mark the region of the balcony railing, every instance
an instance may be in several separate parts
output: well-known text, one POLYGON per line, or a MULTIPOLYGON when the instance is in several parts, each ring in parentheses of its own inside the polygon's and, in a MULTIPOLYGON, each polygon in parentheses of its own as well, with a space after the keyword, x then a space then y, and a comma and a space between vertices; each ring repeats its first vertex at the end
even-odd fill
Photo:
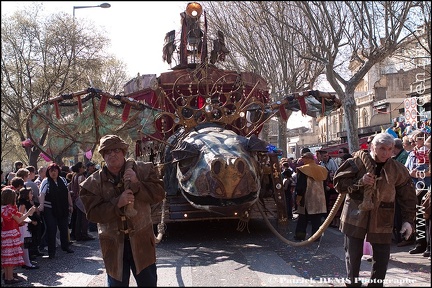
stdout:
POLYGON ((357 92, 354 94, 356 94, 355 97, 356 105, 359 105, 372 102, 374 98, 374 93, 366 92, 357 92), (362 93, 360 95, 356 93, 362 93))

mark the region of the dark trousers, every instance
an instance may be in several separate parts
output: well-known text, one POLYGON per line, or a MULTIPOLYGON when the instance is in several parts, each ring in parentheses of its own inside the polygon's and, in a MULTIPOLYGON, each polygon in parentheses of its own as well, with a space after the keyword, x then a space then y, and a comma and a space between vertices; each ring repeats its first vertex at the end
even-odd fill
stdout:
POLYGON ((29 224, 28 226, 30 231, 32 235, 32 241, 31 245, 28 249, 29 251, 29 255, 37 255, 39 251, 39 247, 41 243, 42 230, 41 225, 42 227, 42 222, 38 222, 37 225, 29 224))
POLYGON ((78 209, 74 203, 73 207, 73 211, 71 217, 71 219, 69 225, 70 230, 71 228, 70 234, 71 238, 75 238, 75 228, 76 224, 77 212, 78 209))
POLYGON ((143 269, 137 276, 136 271, 136 267, 133 258, 131 247, 129 241, 125 241, 124 247, 123 264, 123 276, 122 281, 119 281, 107 274, 107 287, 129 287, 130 273, 131 269, 133 274, 136 281, 138 287, 157 287, 157 271, 155 263, 143 269))
POLYGON ((76 214, 75 227, 74 231, 75 233, 75 238, 77 241, 82 240, 90 236, 88 234, 88 229, 89 223, 86 217, 86 214, 79 209, 77 208, 76 214))
POLYGON ((55 256, 56 250, 56 240, 57 228, 60 232, 60 236, 61 246, 62 250, 65 250, 69 248, 69 243, 68 216, 58 218, 54 216, 51 208, 45 207, 44 212, 44 217, 46 224, 46 239, 48 247, 48 254, 51 256, 55 256))
MULTIPOLYGON (((360 287, 359 276, 361 261, 363 254, 364 239, 355 238, 345 235, 344 238, 345 262, 346 263, 347 279, 350 284, 346 286, 360 287)), ((386 275, 390 254, 390 244, 383 244, 371 243, 373 251, 372 270, 368 287, 382 287, 386 275)))
POLYGON ((299 216, 297 220, 297 223, 295 233, 297 239, 301 240, 305 240, 306 236, 306 232, 308 223, 309 220, 311 223, 312 228, 310 237, 311 236, 317 231, 322 223, 322 219, 325 214, 322 213, 318 214, 308 214, 306 210, 305 214, 299 214, 299 216))
POLYGON ((99 231, 97 229, 97 224, 93 222, 89 221, 89 231, 91 232, 95 232, 99 231))
POLYGON ((40 215, 41 217, 41 232, 39 248, 40 251, 44 250, 45 247, 47 247, 47 243, 46 239, 47 235, 47 229, 46 224, 45 217, 43 212, 42 211, 40 215))

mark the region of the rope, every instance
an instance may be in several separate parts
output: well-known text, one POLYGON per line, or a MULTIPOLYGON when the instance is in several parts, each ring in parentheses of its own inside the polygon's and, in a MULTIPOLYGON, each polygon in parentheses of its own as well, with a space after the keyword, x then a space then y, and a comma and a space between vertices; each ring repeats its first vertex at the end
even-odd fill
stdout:
POLYGON ((287 244, 292 246, 299 247, 309 245, 316 241, 323 234, 325 230, 330 224, 338 211, 340 206, 343 202, 345 198, 345 194, 339 194, 332 208, 327 217, 323 223, 316 232, 309 238, 304 241, 298 242, 291 241, 287 239, 278 232, 269 221, 262 208, 261 204, 258 200, 256 205, 257 205, 260 212, 265 222, 272 232, 283 242, 287 244))
POLYGON ((158 234, 156 238, 155 236, 155 243, 157 244, 161 241, 164 234, 165 234, 166 226, 165 221, 164 223, 165 213, 166 197, 165 197, 162 202, 161 211, 161 221, 157 226, 158 230, 158 234))
POLYGON ((245 227, 247 229, 248 233, 250 233, 248 223, 249 225, 250 214, 249 210, 248 210, 244 212, 239 219, 238 225, 236 230, 241 232, 244 231, 245 227))
MULTIPOLYGON (((134 207, 134 203, 130 203, 125 206, 125 212, 124 210, 125 215, 129 218, 134 217, 137 213, 136 209, 134 207)), ((126 162, 125 166, 125 170, 130 168, 133 169, 133 164, 135 163, 133 159, 128 159, 126 162)), ((130 180, 125 180, 124 182, 124 186, 125 190, 130 188, 130 180)))
MULTIPOLYGON (((369 211, 373 209, 374 207, 373 198, 374 196, 374 192, 376 188, 376 182, 381 178, 377 178, 374 185, 373 186, 367 185, 364 186, 364 190, 363 201, 359 206, 359 209, 363 211, 369 211)), ((374 174, 374 167, 371 161, 371 159, 368 153, 367 154, 364 150, 360 150, 356 152, 356 156, 358 156, 362 161, 365 166, 368 173, 374 174)))
POLYGON ((249 233, 250 233, 248 225, 249 222, 246 220, 244 220, 240 219, 238 223, 237 230, 238 231, 242 232, 246 228, 248 232, 249 233))
MULTIPOLYGON (((258 200, 256 205, 257 205, 260 212, 265 222, 272 232, 283 242, 289 245, 297 247, 304 246, 308 245, 312 243, 321 236, 328 227, 338 211, 340 206, 343 202, 345 198, 346 194, 339 194, 332 208, 327 217, 323 223, 315 233, 305 241, 297 242, 291 241, 287 239, 278 232, 273 226, 268 219, 263 210, 262 205, 258 200)), ((363 209, 368 208, 371 203, 373 209, 372 195, 373 197, 374 188, 376 185, 376 181, 374 186, 365 186, 365 192, 363 203, 358 207, 363 206, 363 209)), ((369 173, 373 173, 374 166, 371 161, 370 157, 368 153, 362 150, 356 152, 356 156, 357 156, 361 159, 369 173)))

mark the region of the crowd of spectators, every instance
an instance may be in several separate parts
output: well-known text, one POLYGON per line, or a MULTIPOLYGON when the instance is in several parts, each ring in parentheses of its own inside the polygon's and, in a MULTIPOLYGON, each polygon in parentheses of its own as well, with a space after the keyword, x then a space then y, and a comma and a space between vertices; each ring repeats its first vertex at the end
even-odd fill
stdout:
MULTIPOLYGON (((410 246, 409 253, 414 254, 421 254, 425 257, 430 257, 430 250, 431 246, 430 241, 430 218, 423 218, 423 212, 428 206, 430 211, 430 204, 425 203, 430 195, 430 149, 431 135, 420 129, 400 138, 394 138, 394 142, 393 159, 405 165, 412 177, 414 183, 418 189, 418 216, 416 220, 415 232, 409 239, 405 239, 401 236, 400 231, 402 227, 400 206, 399 203, 395 203, 395 208, 393 240, 398 247, 410 246), (423 175, 420 182, 419 174, 423 175)), ((306 187, 298 187, 297 176, 298 178, 299 167, 305 165, 303 156, 312 151, 308 148, 301 149, 301 157, 297 159, 292 157, 288 158, 280 158, 280 165, 281 171, 284 181, 284 190, 287 203, 287 214, 289 219, 297 220, 298 211, 297 193, 306 187)), ((327 213, 323 213, 321 219, 324 220, 333 206, 338 196, 333 186, 332 179, 337 170, 343 162, 353 157, 349 150, 345 147, 341 147, 338 151, 337 157, 333 157, 324 149, 316 150, 314 159, 316 163, 326 168, 328 172, 328 177, 324 182, 324 191, 326 199, 327 209, 327 213)), ((340 214, 343 207, 340 207, 329 227, 338 228, 340 224, 340 214)), ((370 145, 374 137, 371 135, 367 141, 368 146, 364 151, 368 151, 370 145)), ((305 237, 295 237, 301 241, 305 237)))
MULTIPOLYGON (((75 173, 69 167, 65 165, 61 167, 54 163, 40 167, 36 170, 34 166, 29 165, 25 167, 22 161, 14 161, 13 170, 5 174, 2 169, 1 175, 2 183, 2 190, 10 190, 15 191, 17 212, 21 215, 26 215, 28 211, 32 211, 31 215, 19 225, 19 230, 22 247, 22 260, 15 263, 22 263, 21 268, 26 269, 39 269, 38 257, 48 256, 48 259, 54 259, 56 247, 60 245, 63 251, 70 253, 74 253, 70 247, 74 240, 79 241, 86 241, 95 239, 88 234, 88 224, 84 227, 85 231, 81 230, 84 236, 78 239, 75 238, 70 229, 76 227, 76 223, 71 221, 71 215, 74 209, 78 209, 75 204, 71 202, 72 189, 68 179, 72 180, 75 173), (57 195, 60 191, 64 191, 65 198, 57 195), (65 202, 60 204, 62 198, 65 202), (33 212, 32 207, 36 207, 33 212)), ((97 170, 96 164, 92 162, 88 162, 86 166, 81 163, 80 175, 85 178, 97 170)), ((13 273, 14 277, 6 283, 14 284, 22 280, 16 278, 17 273, 13 273)), ((83 218, 81 214, 80 220, 84 224, 85 214, 83 218)), ((4 206, 2 202, 2 212, 4 206)))
MULTIPOLYGON (((87 233, 96 230, 86 218, 82 203, 79 203, 79 192, 78 185, 98 169, 95 163, 89 162, 85 165, 81 161, 71 167, 58 165, 54 163, 37 169, 33 166, 24 166, 23 162, 16 160, 11 171, 5 175, 2 170, 2 189, 12 189, 16 194, 16 205, 23 216, 34 206, 38 208, 20 229, 24 243, 24 237, 32 240, 23 248, 23 269, 38 269, 37 258, 43 256, 48 252, 49 259, 55 258, 56 248, 59 244, 64 252, 71 253, 75 252, 70 248, 72 241, 87 241, 95 239, 87 233), (54 191, 58 196, 52 196, 54 191)), ((309 237, 316 231, 331 210, 338 196, 333 184, 333 178, 342 164, 353 156, 347 148, 340 148, 337 157, 332 158, 326 149, 317 150, 313 154, 309 148, 303 148, 299 159, 292 158, 281 158, 280 164, 287 207, 287 214, 289 219, 297 222, 295 240, 305 240, 307 236, 306 228, 310 220, 313 225, 309 237), (312 177, 316 182, 306 181, 307 177, 312 177)), ((430 155, 431 135, 421 130, 417 130, 401 138, 394 138, 393 159, 403 164, 408 171, 417 190, 417 213, 413 236, 408 239, 401 237, 402 217, 399 203, 395 203, 393 240, 398 247, 411 246, 408 252, 430 258, 431 238, 430 207, 430 155)), ((340 225, 340 208, 330 226, 336 228, 340 225)), ((372 135, 368 140, 369 145, 373 139, 372 135)))

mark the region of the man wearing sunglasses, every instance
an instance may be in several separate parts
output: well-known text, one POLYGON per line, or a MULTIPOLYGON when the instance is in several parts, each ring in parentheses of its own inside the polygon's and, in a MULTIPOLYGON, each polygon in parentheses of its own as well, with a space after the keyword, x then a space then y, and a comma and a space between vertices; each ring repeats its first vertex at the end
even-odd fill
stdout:
POLYGON ((165 196, 163 183, 151 162, 143 162, 125 158, 129 145, 121 138, 115 135, 106 135, 100 139, 99 151, 105 162, 105 166, 92 174, 81 183, 80 197, 84 205, 88 220, 98 224, 99 239, 103 258, 107 274, 107 287, 128 287, 131 270, 139 287, 157 287, 157 281, 155 239, 151 214, 151 205, 161 202, 165 196), (135 215, 129 214, 126 210, 132 206, 136 211, 135 215))

